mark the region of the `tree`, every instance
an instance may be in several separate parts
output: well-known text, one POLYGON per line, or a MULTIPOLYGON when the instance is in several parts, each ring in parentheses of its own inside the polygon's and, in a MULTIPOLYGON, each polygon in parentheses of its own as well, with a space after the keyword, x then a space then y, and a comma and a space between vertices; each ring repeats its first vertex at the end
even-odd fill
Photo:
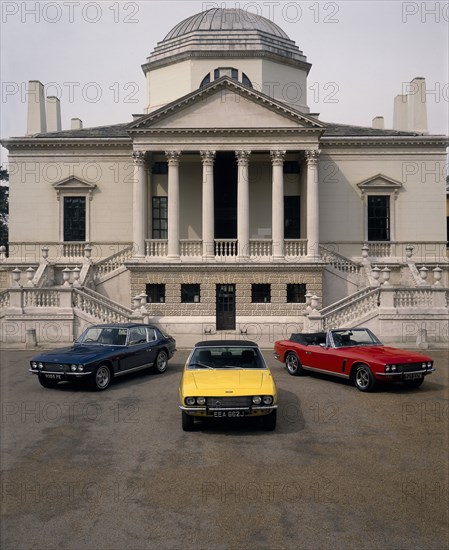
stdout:
POLYGON ((0 165, 0 245, 7 246, 8 242, 8 227, 9 205, 9 188, 7 184, 9 180, 9 172, 0 165))

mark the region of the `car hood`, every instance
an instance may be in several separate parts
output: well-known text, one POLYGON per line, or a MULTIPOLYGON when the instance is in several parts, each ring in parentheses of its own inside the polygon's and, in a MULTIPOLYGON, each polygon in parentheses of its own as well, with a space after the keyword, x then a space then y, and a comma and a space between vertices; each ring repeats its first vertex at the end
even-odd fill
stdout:
POLYGON ((57 349, 42 353, 33 357, 32 361, 52 363, 83 363, 100 359, 125 349, 123 346, 86 345, 81 344, 63 348, 57 349))
POLYGON ((270 371, 266 370, 234 369, 229 370, 217 369, 210 370, 185 371, 183 379, 183 388, 184 395, 198 395, 211 396, 224 394, 245 395, 256 393, 273 395, 276 391, 275 384, 270 371))
POLYGON ((356 347, 344 348, 338 348, 345 355, 349 355, 358 359, 365 358, 368 360, 373 360, 385 363, 412 363, 428 361, 433 361, 430 357, 424 355, 416 352, 398 349, 386 346, 354 346, 356 347))

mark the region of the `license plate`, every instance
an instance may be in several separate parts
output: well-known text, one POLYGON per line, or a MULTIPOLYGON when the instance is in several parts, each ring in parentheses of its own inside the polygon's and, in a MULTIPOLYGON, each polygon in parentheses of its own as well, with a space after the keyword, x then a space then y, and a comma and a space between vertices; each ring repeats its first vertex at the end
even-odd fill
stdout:
POLYGON ((56 374, 44 374, 45 378, 50 379, 62 380, 62 375, 56 374))
POLYGON ((404 374, 404 379, 407 380, 421 379, 422 377, 422 375, 418 373, 413 373, 409 374, 404 374))
POLYGON ((245 416, 245 411, 240 411, 236 410, 238 411, 214 411, 213 415, 216 417, 234 418, 243 417, 245 416))

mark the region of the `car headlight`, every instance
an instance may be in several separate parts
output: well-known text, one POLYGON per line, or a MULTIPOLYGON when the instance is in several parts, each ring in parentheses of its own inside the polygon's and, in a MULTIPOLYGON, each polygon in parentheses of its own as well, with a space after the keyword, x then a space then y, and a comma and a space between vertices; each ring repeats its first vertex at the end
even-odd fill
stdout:
POLYGON ((427 364, 428 369, 429 368, 432 368, 433 364, 430 360, 427 364))
POLYGON ((426 369, 425 368, 427 367, 427 363, 425 362, 422 363, 422 368, 426 369))
POLYGON ((70 370, 73 372, 76 372, 77 368, 77 365, 73 364, 70 366, 70 370))
POLYGON ((38 368, 41 369, 45 368, 44 367, 43 363, 41 362, 38 363, 38 368))
POLYGON ((253 404, 257 405, 261 404, 262 400, 261 396, 253 396, 252 399, 253 404))
POLYGON ((195 405, 195 398, 193 397, 188 397, 186 398, 185 399, 186 406, 187 405, 191 406, 195 405))
POLYGON ((391 371, 391 367, 390 365, 386 365, 385 368, 385 372, 387 372, 387 373, 391 371))
POLYGON ((32 362, 31 365, 32 369, 37 369, 37 362, 32 362))
POLYGON ((396 372, 397 370, 397 366, 395 365, 391 365, 391 370, 392 372, 396 372))
POLYGON ((196 400, 197 404, 200 405, 205 405, 206 401, 206 398, 204 397, 197 397, 196 400))
POLYGON ((82 372, 84 368, 83 365, 78 365, 78 366, 77 368, 79 372, 82 372))
POLYGON ((263 403, 266 405, 271 405, 273 401, 273 398, 274 397, 266 395, 268 396, 263 396, 263 403))

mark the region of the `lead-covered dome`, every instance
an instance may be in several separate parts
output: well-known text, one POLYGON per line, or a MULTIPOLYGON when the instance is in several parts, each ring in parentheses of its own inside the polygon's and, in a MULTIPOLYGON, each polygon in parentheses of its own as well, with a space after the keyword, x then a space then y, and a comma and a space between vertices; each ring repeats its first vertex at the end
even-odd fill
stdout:
POLYGON ((254 13, 239 9, 228 9, 214 8, 189 17, 177 24, 155 48, 142 67, 145 73, 154 68, 175 63, 190 58, 223 57, 270 58, 278 62, 286 63, 300 67, 308 72, 310 66, 302 52, 298 47, 278 25, 266 18, 254 13))
POLYGON ((167 35, 164 40, 169 40, 174 38, 178 38, 186 34, 197 31, 258 31, 269 34, 289 40, 288 35, 277 25, 271 21, 257 14, 239 9, 223 9, 215 8, 192 16, 178 23, 167 35))

